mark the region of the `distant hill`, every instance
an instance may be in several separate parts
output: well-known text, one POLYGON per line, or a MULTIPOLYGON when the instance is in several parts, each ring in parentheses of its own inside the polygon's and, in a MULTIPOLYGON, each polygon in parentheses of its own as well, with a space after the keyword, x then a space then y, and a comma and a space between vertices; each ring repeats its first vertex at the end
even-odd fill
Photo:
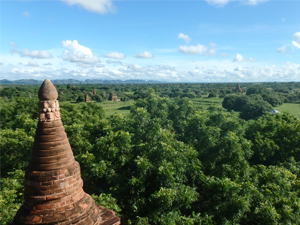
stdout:
MULTIPOLYGON (((142 80, 138 79, 124 80, 103 80, 93 79, 89 79, 82 81, 74 79, 58 79, 54 80, 51 80, 53 84, 125 84, 144 83, 163 83, 159 81, 149 80, 142 80)), ((11 81, 6 79, 2 79, 1 81, 0 79, 0 84, 4 85, 5 84, 22 84, 31 85, 38 84, 42 84, 43 81, 41 80, 27 79, 23 79, 11 81)))

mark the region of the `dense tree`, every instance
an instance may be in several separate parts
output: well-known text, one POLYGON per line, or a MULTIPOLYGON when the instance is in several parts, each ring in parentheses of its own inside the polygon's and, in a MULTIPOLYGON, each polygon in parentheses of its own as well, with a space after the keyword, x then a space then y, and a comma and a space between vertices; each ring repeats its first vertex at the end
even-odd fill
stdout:
POLYGON ((222 105, 225 109, 232 110, 234 110, 236 102, 236 100, 239 96, 235 94, 233 94, 225 96, 224 101, 223 99, 222 105))
POLYGON ((252 149, 254 153, 250 161, 253 164, 277 165, 286 161, 290 158, 293 157, 296 161, 300 161, 300 122, 294 117, 290 115, 286 114, 267 114, 257 120, 250 123, 246 130, 246 138, 253 143, 252 149))
MULTIPOLYGON (((203 110, 193 104, 192 100, 179 95, 173 99, 161 96, 168 93, 173 94, 184 88, 192 92, 195 87, 201 87, 201 94, 223 86, 219 84, 196 84, 184 85, 154 85, 155 88, 146 90, 145 86, 131 85, 131 91, 142 93, 131 109, 130 116, 115 114, 107 119, 102 108, 98 103, 74 103, 60 102, 62 120, 76 159, 80 164, 85 189, 98 203, 116 211, 122 217, 122 224, 283 224, 299 224, 300 210, 300 180, 300 149, 300 127, 299 120, 287 114, 263 114, 270 105, 264 100, 260 93, 248 95, 229 95, 225 103, 229 109, 241 110, 246 119, 259 117, 255 120, 246 121, 239 118, 235 112, 229 112, 220 107, 213 107, 203 110), (255 109, 252 115, 245 111, 246 107, 255 109), (162 91, 157 94, 156 89, 162 91)), ((14 97, 8 101, 1 99, 1 116, 3 116, 0 141, 1 153, 1 184, 0 201, 1 213, 0 224, 8 224, 23 201, 23 191, 24 171, 28 163, 36 126, 37 99, 25 99, 14 97)), ((79 85, 78 89, 64 89, 71 91, 77 96, 82 93, 79 85)), ((88 93, 96 88, 91 85, 84 90, 88 93)), ((123 87, 110 85, 108 91, 123 87)), ((269 91, 274 84, 265 84, 269 91)), ((244 90, 253 86, 245 84, 244 90)), ((63 86, 58 91, 63 91, 63 86)))
POLYGON ((268 102, 261 100, 263 101, 251 101, 246 105, 244 107, 240 115, 240 117, 246 120, 252 119, 256 119, 261 116, 265 113, 270 111, 271 109, 272 111, 272 107, 268 102))

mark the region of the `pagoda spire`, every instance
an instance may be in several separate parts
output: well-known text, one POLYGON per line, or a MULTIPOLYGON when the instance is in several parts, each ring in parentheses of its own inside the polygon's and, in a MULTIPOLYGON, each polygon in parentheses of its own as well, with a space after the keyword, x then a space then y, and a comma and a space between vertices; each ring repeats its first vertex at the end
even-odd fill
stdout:
POLYGON ((50 80, 46 79, 41 86, 38 93, 39 100, 39 119, 30 162, 25 174, 25 193, 24 191, 25 202, 18 211, 15 217, 12 225, 31 224, 29 225, 38 224, 79 225, 98 225, 102 224, 111 225, 115 225, 120 224, 120 218, 116 217, 114 212, 96 204, 89 194, 84 192, 79 163, 75 161, 60 115, 59 105, 57 100, 58 94, 56 89, 50 80))

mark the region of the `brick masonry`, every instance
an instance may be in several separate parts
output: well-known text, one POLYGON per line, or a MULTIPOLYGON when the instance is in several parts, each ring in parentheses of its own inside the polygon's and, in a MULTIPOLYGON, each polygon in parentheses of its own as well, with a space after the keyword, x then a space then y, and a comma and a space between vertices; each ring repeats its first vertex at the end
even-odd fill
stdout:
MULTIPOLYGON (((79 163, 75 160, 60 117, 48 117, 46 121, 43 116, 39 116, 39 120, 36 131, 35 141, 33 146, 31 159, 28 167, 25 173, 25 202, 16 214, 12 225, 31 224, 88 225, 117 225, 121 223, 119 217, 115 216, 115 212, 96 204, 89 194, 84 192, 79 163)), ((42 101, 56 101, 55 87, 49 80, 45 80, 39 91, 39 97, 43 95, 42 101)), ((44 112, 49 113, 49 109, 38 110, 40 115, 44 112)), ((59 108, 52 109, 52 111, 58 112, 59 108)))

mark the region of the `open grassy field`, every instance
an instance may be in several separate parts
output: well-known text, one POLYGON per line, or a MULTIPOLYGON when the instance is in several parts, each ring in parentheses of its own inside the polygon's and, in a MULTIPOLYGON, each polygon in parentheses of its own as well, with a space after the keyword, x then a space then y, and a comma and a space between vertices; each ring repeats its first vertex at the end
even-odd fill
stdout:
POLYGON ((124 102, 123 101, 117 102, 107 101, 99 103, 102 106, 105 111, 106 118, 116 113, 127 115, 129 114, 130 110, 125 108, 133 104, 135 102, 132 100, 124 102))
POLYGON ((300 119, 300 104, 290 103, 284 103, 284 104, 278 107, 273 107, 280 112, 288 112, 293 115, 299 119, 300 119))
MULTIPOLYGON (((125 102, 115 102, 107 101, 99 103, 104 108, 106 116, 108 117, 115 113, 119 113, 121 114, 128 115, 130 111, 128 107, 127 109, 125 108, 133 104, 135 102, 132 100, 125 102)), ((205 97, 201 97, 203 98, 199 98, 191 99, 195 106, 200 108, 201 107, 206 110, 209 106, 222 106, 222 104, 223 98, 215 97, 211 98, 205 97)), ((280 112, 288 112, 300 119, 300 104, 290 103, 285 103, 282 105, 274 108, 280 112)))
POLYGON ((206 109, 210 106, 214 106, 212 105, 218 106, 222 106, 222 104, 223 98, 215 97, 208 98, 206 95, 205 97, 192 99, 192 103, 193 102, 195 106, 200 107, 204 108, 202 109, 206 109))
MULTIPOLYGON (((97 104, 99 104, 104 108, 106 116, 108 117, 115 113, 119 113, 121 114, 128 115, 130 111, 131 110, 125 108, 133 104, 135 102, 132 100, 125 102, 115 102, 107 101, 99 103, 97 104)), ((202 109, 207 109, 208 107, 213 105, 218 106, 222 106, 222 103, 223 99, 217 97, 209 98, 205 96, 206 97, 201 98, 197 98, 193 99, 192 100, 195 106, 200 107, 204 108, 202 109)))

